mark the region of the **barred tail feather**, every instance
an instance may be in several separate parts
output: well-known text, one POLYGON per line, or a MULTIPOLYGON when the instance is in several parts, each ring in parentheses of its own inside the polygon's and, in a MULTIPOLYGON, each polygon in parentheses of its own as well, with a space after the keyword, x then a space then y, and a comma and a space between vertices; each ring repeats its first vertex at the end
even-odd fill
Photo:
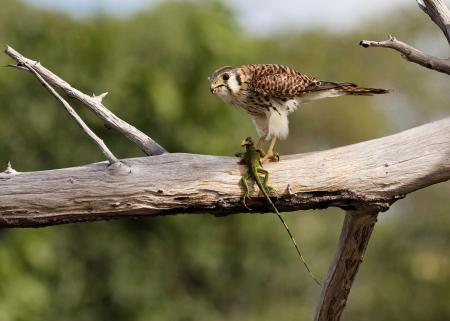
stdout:
POLYGON ((371 88, 359 87, 358 85, 351 83, 338 83, 335 85, 339 85, 335 88, 340 92, 347 95, 368 95, 381 94, 385 94, 390 92, 390 90, 377 88, 371 88))
POLYGON ((297 98, 298 103, 308 103, 315 100, 331 97, 336 97, 346 95, 361 95, 368 96, 376 94, 385 94, 391 91, 386 89, 372 88, 368 88, 360 87, 353 83, 341 83, 325 81, 322 81, 311 90, 297 98))

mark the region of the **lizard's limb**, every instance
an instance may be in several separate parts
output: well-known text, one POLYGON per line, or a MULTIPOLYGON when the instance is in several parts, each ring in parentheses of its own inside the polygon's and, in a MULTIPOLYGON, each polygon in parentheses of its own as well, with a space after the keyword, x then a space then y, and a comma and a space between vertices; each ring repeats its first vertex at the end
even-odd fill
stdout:
POLYGON ((262 184, 265 189, 269 195, 270 194, 273 195, 278 196, 276 190, 268 184, 269 176, 269 172, 263 168, 258 168, 257 170, 259 174, 265 175, 264 176, 262 184))
POLYGON ((248 180, 251 175, 248 172, 241 177, 241 184, 244 190, 244 194, 241 200, 244 207, 245 207, 249 210, 251 210, 247 205, 245 200, 250 198, 249 193, 249 191, 248 180))
POLYGON ((247 181, 249 177, 253 177, 257 185, 261 191, 264 195, 267 201, 277 215, 279 219, 283 224, 292 241, 300 259, 303 263, 313 279, 320 287, 320 282, 315 278, 305 260, 302 255, 298 246, 292 234, 283 218, 281 216, 277 208, 272 201, 269 195, 269 190, 273 189, 268 186, 269 172, 263 168, 262 168, 261 164, 260 153, 255 149, 251 140, 247 139, 245 142, 246 150, 246 159, 248 156, 248 163, 247 165, 249 169, 247 173, 242 176, 241 181, 244 191, 243 203, 246 208, 245 198, 249 198, 249 190, 247 181), (261 180, 260 173, 263 177, 263 180, 261 180))

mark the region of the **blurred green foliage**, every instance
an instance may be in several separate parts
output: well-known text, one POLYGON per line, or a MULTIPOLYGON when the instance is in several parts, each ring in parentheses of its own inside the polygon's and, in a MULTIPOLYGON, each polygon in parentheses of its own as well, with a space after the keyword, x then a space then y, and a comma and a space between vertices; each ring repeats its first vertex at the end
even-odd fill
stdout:
MULTIPOLYGON (((146 132, 170 151, 230 155, 237 151, 242 138, 256 132, 243 111, 225 105, 209 93, 207 75, 218 66, 266 62, 283 63, 324 79, 352 82, 395 89, 394 94, 369 98, 345 97, 313 103, 291 116, 291 137, 278 145, 282 153, 307 152, 351 143, 385 135, 448 115, 450 95, 448 77, 404 61, 388 50, 365 50, 356 45, 363 38, 378 39, 391 32, 414 45, 436 47, 445 42, 437 29, 418 9, 398 10, 390 17, 369 21, 357 30, 331 33, 325 30, 288 31, 260 39, 243 32, 231 10, 221 2, 214 1, 165 3, 127 18, 116 18, 100 15, 93 18, 76 20, 65 15, 43 11, 12 0, 3 0, 0 12, 0 42, 9 44, 31 58, 35 58, 86 93, 110 92, 104 102, 113 112, 146 132)), ((237 215, 220 219, 206 215, 180 216, 88 223, 37 229, 0 230, 0 320, 79 320, 300 320, 311 319, 320 292, 300 264, 283 229, 272 215, 237 215)), ((344 315, 344 320, 450 320, 450 247, 449 184, 445 183, 417 192, 394 205, 388 214, 382 214, 344 315)), ((3 67, 0 71, 0 164, 10 160, 18 171, 43 170, 78 165, 102 160, 102 155, 69 118, 55 100, 28 74, 3 67)), ((324 277, 338 237, 342 219, 342 210, 330 209, 285 215, 315 273, 324 277)), ((116 132, 106 129, 97 118, 81 107, 79 113, 119 157, 144 156, 137 148, 116 132)), ((4 55, 0 55, 0 66, 12 62, 4 55)))

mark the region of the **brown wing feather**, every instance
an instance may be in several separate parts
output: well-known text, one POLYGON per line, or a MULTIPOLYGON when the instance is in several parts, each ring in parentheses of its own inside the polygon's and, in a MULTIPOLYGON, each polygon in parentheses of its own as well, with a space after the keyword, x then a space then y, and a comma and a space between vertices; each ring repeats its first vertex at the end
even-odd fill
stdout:
POLYGON ((259 64, 257 65, 246 65, 241 67, 249 70, 252 74, 249 85, 250 89, 262 95, 283 98, 290 98, 301 95, 305 90, 305 89, 320 81, 307 75, 300 73, 289 67, 276 64, 259 64))
POLYGON ((367 95, 388 93, 390 91, 385 89, 359 87, 359 86, 353 83, 342 83, 325 81, 321 81, 315 78, 299 72, 287 66, 276 64, 254 64, 252 65, 245 65, 240 67, 251 74, 249 82, 249 89, 257 93, 267 96, 282 98, 291 98, 301 96, 311 92, 323 91, 335 89, 343 94, 354 95, 367 95))

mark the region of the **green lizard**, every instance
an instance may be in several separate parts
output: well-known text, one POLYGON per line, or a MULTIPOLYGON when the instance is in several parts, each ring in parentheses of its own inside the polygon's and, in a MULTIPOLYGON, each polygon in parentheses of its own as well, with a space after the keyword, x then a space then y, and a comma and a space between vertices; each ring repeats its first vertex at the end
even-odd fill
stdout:
POLYGON ((242 142, 241 146, 247 148, 243 156, 243 162, 248 166, 248 172, 242 176, 241 181, 245 194, 242 199, 243 205, 250 210, 246 204, 246 199, 250 199, 249 192, 248 179, 252 177, 267 201, 273 210, 277 215, 279 219, 284 226, 292 241, 300 259, 311 276, 314 281, 321 287, 321 284, 312 272, 302 255, 292 233, 276 207, 270 198, 269 193, 275 193, 274 189, 268 185, 269 172, 262 167, 261 156, 260 151, 255 146, 250 136, 242 142), (262 182, 260 175, 265 176, 262 182))

